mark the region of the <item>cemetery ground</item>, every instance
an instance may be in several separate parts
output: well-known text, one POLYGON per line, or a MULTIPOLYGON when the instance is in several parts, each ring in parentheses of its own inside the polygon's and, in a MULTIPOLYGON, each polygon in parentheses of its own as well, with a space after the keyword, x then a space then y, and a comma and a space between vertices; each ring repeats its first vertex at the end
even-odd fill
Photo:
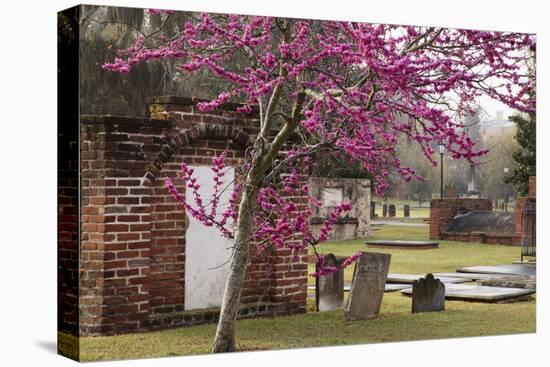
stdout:
MULTIPOLYGON (((238 321, 238 350, 243 351, 265 350, 389 342, 476 336, 487 336, 536 332, 536 306, 535 297, 531 297, 529 301, 504 304, 478 303, 446 300, 444 312, 411 314, 411 298, 396 292, 384 293, 379 319, 367 321, 343 322, 343 310, 317 313, 314 298, 308 298, 308 313, 300 315, 257 318, 238 321)), ((337 255, 351 255, 359 250, 366 251, 392 253, 390 273, 424 274, 428 272, 447 272, 463 266, 509 264, 519 259, 519 247, 447 241, 440 241, 440 248, 431 250, 371 249, 366 247, 363 239, 338 242, 331 242, 319 246, 319 253, 333 253, 337 255)), ((156 332, 109 336, 80 338, 80 358, 84 361, 171 356, 209 353, 216 329, 215 323, 156 332)), ((412 227, 383 225, 369 239, 387 239, 428 240, 428 227, 412 227)), ((75 338, 59 333, 59 342, 61 346, 76 342, 75 338)), ((345 270, 345 282, 351 282, 353 266, 345 270)), ((314 279, 310 279, 310 284, 314 284, 314 279)))

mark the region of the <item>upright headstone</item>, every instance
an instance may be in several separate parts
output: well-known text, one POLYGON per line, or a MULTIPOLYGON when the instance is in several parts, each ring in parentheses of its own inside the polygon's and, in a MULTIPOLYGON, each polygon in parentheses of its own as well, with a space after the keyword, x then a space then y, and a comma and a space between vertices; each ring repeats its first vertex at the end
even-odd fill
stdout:
POLYGON ((344 270, 341 266, 341 261, 332 254, 324 255, 323 267, 336 267, 338 271, 325 275, 316 277, 316 308, 319 312, 336 310, 342 308, 344 296, 344 270))
POLYGON ((369 236, 370 232, 370 221, 371 217, 369 212, 370 206, 370 180, 362 180, 358 179, 356 182, 356 200, 353 205, 355 209, 355 213, 357 220, 357 225, 355 238, 365 238, 369 236))
POLYGON ((375 201, 371 201, 370 214, 371 219, 374 219, 376 216, 376 203, 375 201))
POLYGON ((404 217, 408 218, 409 216, 410 218, 410 205, 406 204, 404 206, 404 217))
POLYGON ((426 275, 426 277, 413 281, 412 292, 412 313, 440 311, 444 310, 445 306, 445 285, 438 279, 436 279, 431 273, 426 275))
POLYGON ((396 215, 396 209, 395 205, 391 204, 390 206, 389 204, 389 217, 395 217, 396 215))
POLYGON ((445 187, 444 193, 444 197, 447 198, 458 198, 459 196, 458 187, 456 186, 452 183, 448 183, 445 187))
POLYGON ((388 211, 388 206, 387 204, 383 204, 383 217, 387 217, 388 211))
POLYGON ((345 321, 374 319, 378 316, 385 288, 391 258, 391 254, 375 253, 362 252, 361 256, 355 266, 351 287, 347 303, 345 308, 344 317, 345 321))

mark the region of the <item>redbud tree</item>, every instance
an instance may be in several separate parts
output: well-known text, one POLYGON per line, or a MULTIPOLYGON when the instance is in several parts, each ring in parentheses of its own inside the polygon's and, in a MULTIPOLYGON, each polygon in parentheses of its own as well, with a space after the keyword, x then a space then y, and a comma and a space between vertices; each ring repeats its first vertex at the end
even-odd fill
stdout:
MULTIPOLYGON (((194 204, 188 204, 168 178, 166 187, 188 213, 207 226, 214 226, 234 242, 233 254, 222 303, 213 352, 235 351, 236 318, 250 247, 292 247, 297 250, 326 240, 340 214, 351 209, 350 203, 342 203, 326 220, 320 233, 314 235, 309 228, 310 209, 300 210, 280 192, 308 197, 312 204, 317 204, 300 178, 315 161, 315 155, 329 152, 359 163, 374 177, 374 189, 378 195, 386 189, 389 172, 393 169, 408 181, 418 177, 413 168, 404 166, 396 154, 396 144, 402 136, 419 145, 426 159, 435 164, 434 149, 437 144, 443 144, 453 159, 463 158, 473 163, 484 151, 476 149, 472 140, 461 127, 459 115, 471 112, 482 95, 486 95, 518 111, 531 112, 535 110, 535 102, 530 93, 535 86, 525 69, 526 63, 534 63, 536 42, 534 36, 520 33, 463 30, 429 27, 388 25, 347 22, 288 19, 254 16, 200 14, 182 25, 178 33, 166 35, 160 29, 147 35, 137 32, 135 46, 118 52, 118 56, 103 69, 128 74, 134 65, 157 60, 176 62, 183 73, 208 72, 221 80, 216 98, 197 104, 201 111, 210 111, 229 101, 240 102, 239 112, 258 110, 259 132, 249 150, 243 178, 236 185, 226 210, 219 212, 219 194, 224 182, 224 155, 214 158, 212 168, 215 173, 213 198, 201 198, 192 168, 182 164, 181 176, 196 198, 194 204), (287 144, 292 135, 294 143, 290 149, 287 144), (287 153, 281 158, 283 147, 287 153)), ((172 12, 149 10, 153 14, 169 18, 172 12)), ((320 266, 318 275, 334 271, 320 266)), ((346 266, 358 259, 355 255, 345 260, 346 266)))

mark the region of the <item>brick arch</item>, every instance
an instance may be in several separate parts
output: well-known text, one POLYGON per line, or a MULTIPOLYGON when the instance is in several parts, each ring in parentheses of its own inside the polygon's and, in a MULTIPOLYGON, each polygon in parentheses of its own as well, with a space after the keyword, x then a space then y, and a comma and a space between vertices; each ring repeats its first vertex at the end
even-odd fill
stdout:
POLYGON ((143 182, 144 186, 151 186, 160 175, 164 165, 175 155, 179 148, 187 145, 199 139, 224 140, 229 140, 238 145, 245 148, 252 144, 252 140, 249 135, 239 128, 233 127, 229 125, 201 123, 189 128, 181 131, 174 137, 169 139, 167 143, 163 145, 160 151, 146 169, 143 178, 143 182))

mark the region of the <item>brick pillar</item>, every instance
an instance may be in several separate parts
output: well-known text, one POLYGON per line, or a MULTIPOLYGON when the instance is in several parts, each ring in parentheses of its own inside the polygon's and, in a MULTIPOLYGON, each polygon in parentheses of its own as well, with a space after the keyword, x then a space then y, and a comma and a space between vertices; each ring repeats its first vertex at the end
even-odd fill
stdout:
MULTIPOLYGON (((288 248, 274 250, 275 256, 273 264, 271 298, 274 314, 281 314, 306 313, 307 286, 307 267, 308 249, 294 251, 288 248)), ((296 210, 289 214, 294 218, 299 212, 308 209, 309 203, 307 197, 295 196, 284 195, 282 195, 296 204, 296 210)), ((308 183, 308 177, 303 175, 301 179, 304 185, 308 183)), ((299 238, 294 240, 298 242, 299 238)))
POLYGON ((82 191, 81 301, 81 328, 84 334, 107 334, 138 330, 144 326, 149 316, 149 285, 151 234, 151 202, 153 189, 143 185, 148 158, 160 150, 160 144, 153 144, 155 139, 162 140, 164 130, 172 126, 169 122, 152 120, 93 116, 82 116, 82 138, 81 161, 82 191))
POLYGON ((526 197, 518 197, 517 199, 516 197, 515 212, 515 238, 520 244, 522 234, 523 222, 523 213, 524 209, 527 199, 526 197))
POLYGON ((453 216, 453 212, 451 208, 446 208, 430 207, 430 222, 429 239, 434 240, 441 239, 440 234, 443 226, 447 224, 451 220, 453 216))
POLYGON ((523 214, 526 203, 529 199, 536 199, 536 176, 529 176, 529 182, 528 193, 527 197, 519 197, 516 199, 515 210, 515 239, 517 243, 521 243, 521 239, 523 228, 523 214))

